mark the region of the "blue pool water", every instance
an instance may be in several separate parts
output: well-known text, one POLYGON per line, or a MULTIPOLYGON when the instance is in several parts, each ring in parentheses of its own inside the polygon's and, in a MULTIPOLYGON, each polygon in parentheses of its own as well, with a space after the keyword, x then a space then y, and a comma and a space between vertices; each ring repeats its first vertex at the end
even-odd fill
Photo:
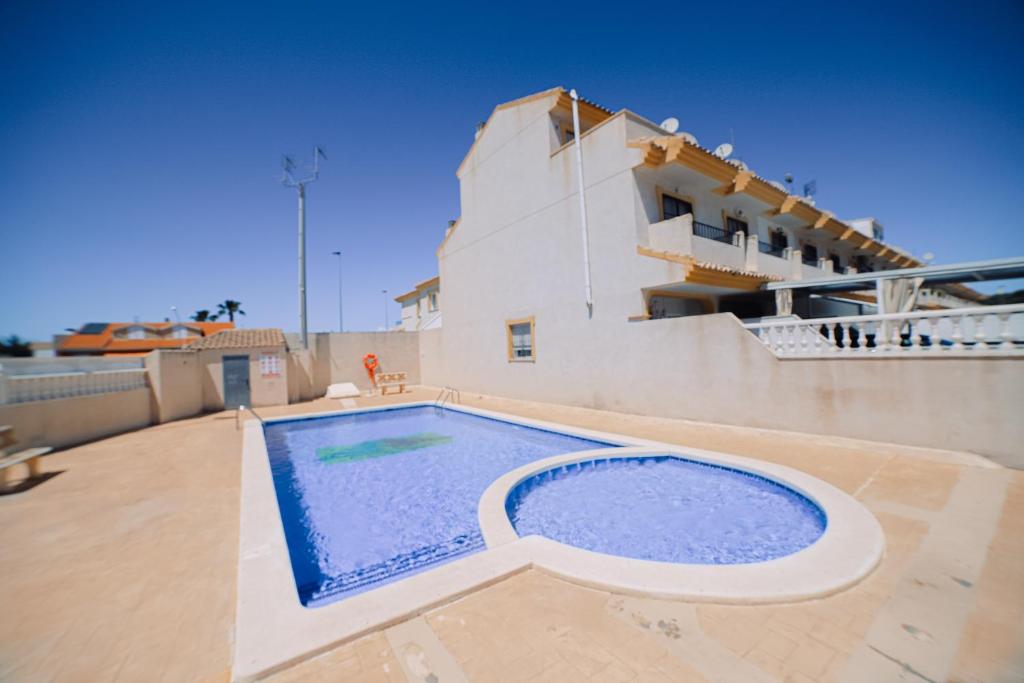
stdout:
POLYGON ((734 564, 764 561, 791 554, 813 543, 824 531, 827 522, 821 509, 800 493, 755 474, 670 456, 646 458, 627 457, 597 460, 550 470, 528 478, 514 488, 505 506, 519 536, 535 534, 588 550, 638 559, 696 564, 734 564))
POLYGON ((319 606, 423 570, 485 548, 476 517, 479 498, 494 480, 519 466, 551 455, 605 447, 612 445, 430 406, 405 408, 358 414, 267 423, 264 430, 278 500, 300 599, 307 606, 319 606))

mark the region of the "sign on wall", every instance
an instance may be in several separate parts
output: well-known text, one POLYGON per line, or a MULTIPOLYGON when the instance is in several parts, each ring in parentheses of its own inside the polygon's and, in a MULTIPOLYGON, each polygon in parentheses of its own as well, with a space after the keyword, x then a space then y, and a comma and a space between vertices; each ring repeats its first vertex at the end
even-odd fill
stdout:
POLYGON ((262 377, 267 377, 280 376, 281 372, 280 365, 280 357, 275 354, 260 354, 260 372, 262 377))

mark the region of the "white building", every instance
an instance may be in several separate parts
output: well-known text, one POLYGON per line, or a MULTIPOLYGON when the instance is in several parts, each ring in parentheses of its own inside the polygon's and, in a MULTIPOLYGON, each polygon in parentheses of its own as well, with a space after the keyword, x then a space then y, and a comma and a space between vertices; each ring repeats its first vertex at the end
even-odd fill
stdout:
MULTIPOLYGON (((629 111, 613 112, 582 100, 580 122, 587 190, 589 276, 593 284, 594 318, 616 324, 647 319, 724 312, 748 319, 776 314, 774 298, 759 289, 768 281, 812 278, 921 265, 913 256, 880 240, 882 228, 873 218, 849 223, 749 171, 743 163, 717 157, 686 134, 671 135, 657 125, 629 111)), ((507 310, 510 317, 527 317, 553 307, 563 313, 582 307, 585 279, 570 95, 558 88, 498 106, 483 128, 459 168, 462 216, 450 229, 438 252, 442 278, 451 285, 444 301, 460 324, 484 311, 507 310)), ((873 302, 873 294, 798 301, 792 310, 799 314, 857 314, 873 302)))
MULTIPOLYGON (((739 320, 777 315, 775 293, 763 290, 765 283, 833 278, 836 272, 879 271, 923 265, 911 255, 875 237, 874 220, 852 225, 735 162, 717 157, 684 134, 670 135, 656 124, 627 110, 614 112, 584 100, 579 102, 587 229, 585 242, 579 198, 571 97, 563 88, 556 88, 495 107, 458 168, 462 214, 437 249, 444 327, 420 335, 423 382, 509 397, 694 420, 904 442, 1006 453, 1016 428, 977 430, 964 425, 991 424, 995 397, 1021 396, 1011 382, 1024 366, 1012 360, 949 358, 937 373, 931 360, 881 358, 851 362, 833 359, 785 360, 774 355, 739 320), (984 394, 963 395, 964 377, 985 371, 984 394)), ((875 291, 834 292, 815 298, 795 290, 791 313, 804 317, 872 313, 875 291)), ((941 284, 931 306, 946 306, 941 297, 980 298, 965 286, 941 284)))
POLYGON ((401 306, 401 322, 398 329, 409 331, 427 330, 440 327, 442 322, 440 306, 440 278, 436 276, 416 285, 414 289, 394 298, 401 306))

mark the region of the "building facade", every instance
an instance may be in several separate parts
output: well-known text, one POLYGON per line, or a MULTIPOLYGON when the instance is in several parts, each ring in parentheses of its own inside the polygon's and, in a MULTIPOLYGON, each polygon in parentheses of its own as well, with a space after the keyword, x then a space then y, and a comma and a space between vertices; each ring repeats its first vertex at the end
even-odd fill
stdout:
POLYGON ((440 327, 442 322, 440 304, 440 278, 436 276, 416 285, 414 289, 395 298, 401 307, 401 321, 398 328, 407 331, 415 331, 433 329, 440 327))
MULTIPOLYGON (((583 235, 570 95, 560 87, 496 107, 458 168, 461 215, 437 249, 444 327, 420 334, 424 382, 499 396, 693 420, 967 449, 1007 457, 1020 429, 999 421, 999 407, 1019 398, 1020 363, 1013 359, 947 359, 938 373, 932 360, 871 358, 854 362, 838 359, 780 360, 739 321, 777 315, 775 295, 763 288, 767 283, 831 278, 835 273, 874 272, 922 265, 916 258, 882 240, 873 220, 849 224, 735 162, 720 158, 683 135, 671 135, 654 123, 625 109, 614 113, 593 103, 579 102, 587 230, 583 235), (968 397, 959 389, 969 374, 985 394, 968 397)), ((793 315, 854 315, 873 312, 874 292, 868 291, 791 302, 793 315)), ((969 298, 976 295, 964 288, 952 294, 969 298)))

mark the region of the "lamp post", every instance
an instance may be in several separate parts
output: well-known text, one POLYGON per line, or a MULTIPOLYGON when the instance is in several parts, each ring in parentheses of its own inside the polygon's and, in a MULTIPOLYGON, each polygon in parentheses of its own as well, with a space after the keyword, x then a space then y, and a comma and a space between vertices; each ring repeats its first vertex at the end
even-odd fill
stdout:
POLYGON ((315 146, 313 154, 313 165, 311 175, 296 179, 293 173, 295 166, 294 160, 287 156, 283 157, 282 162, 283 173, 281 179, 282 183, 287 187, 293 187, 297 189, 298 199, 298 266, 299 320, 301 341, 303 349, 308 349, 306 279, 306 212, 305 208, 306 186, 318 179, 320 158, 327 159, 320 146, 315 146))
POLYGON ((387 307, 387 290, 383 288, 382 293, 383 297, 384 313, 384 331, 386 332, 388 328, 387 307))
POLYGON ((342 270, 341 251, 335 251, 331 253, 338 258, 338 294, 339 300, 338 304, 339 308, 338 310, 339 314, 339 332, 343 332, 343 309, 342 270))

